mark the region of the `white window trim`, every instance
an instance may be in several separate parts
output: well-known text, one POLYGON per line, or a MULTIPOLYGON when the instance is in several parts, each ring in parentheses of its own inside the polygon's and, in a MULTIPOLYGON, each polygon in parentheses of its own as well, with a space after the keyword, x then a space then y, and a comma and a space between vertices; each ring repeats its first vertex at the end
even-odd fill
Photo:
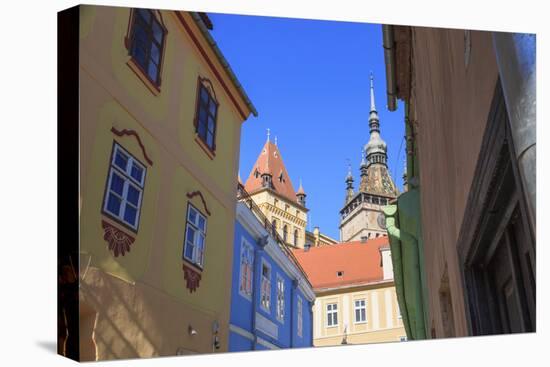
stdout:
POLYGON ((300 337, 304 336, 303 335, 303 303, 302 299, 298 294, 297 299, 297 335, 300 337))
MULTIPOLYGON (((338 302, 330 302, 332 303, 327 303, 325 308, 326 312, 326 327, 329 328, 338 327, 339 323, 338 310, 339 312, 338 302), (331 324, 333 325, 329 325, 329 311, 332 315, 333 314, 336 314, 336 323, 331 324), (335 310, 334 307, 332 307, 332 311, 331 309, 330 312, 328 308, 329 306, 337 306, 335 310)), ((334 320, 333 316, 332 320, 334 320)))
POLYGON ((272 284, 271 280, 272 274, 272 269, 270 264, 266 260, 262 258, 260 273, 260 308, 269 314, 270 314, 271 310, 272 300, 271 296, 272 290, 272 284), (264 279, 263 270, 264 264, 269 270, 269 280, 268 278, 269 286, 268 294, 269 298, 269 302, 268 307, 265 307, 262 301, 263 295, 263 283, 264 279))
POLYGON ((367 310, 367 300, 363 298, 359 298, 361 299, 355 299, 354 302, 354 324, 366 324, 368 323, 367 310), (357 321, 357 317, 356 319, 357 314, 357 310, 360 310, 363 309, 365 310, 365 320, 361 321, 357 321), (364 306, 357 306, 356 302, 359 302, 362 301, 364 302, 364 306))
POLYGON ((144 189, 145 178, 147 169, 144 165, 118 143, 114 142, 109 167, 107 187, 105 189, 103 208, 103 212, 124 224, 137 231, 139 226, 141 207, 144 189), (111 193, 121 199, 120 213, 118 214, 109 211, 108 206, 108 199, 111 193), (116 174, 124 180, 122 197, 117 193, 111 190, 111 186, 113 174, 116 174), (139 193, 139 196, 137 206, 127 202, 128 185, 132 185, 139 193), (124 219, 127 204, 135 208, 136 210, 136 215, 135 224, 131 224, 124 219), (114 163, 118 152, 121 151, 124 155, 128 157, 126 171, 124 171, 114 163), (130 173, 134 163, 141 168, 143 172, 141 181, 137 181, 130 173))
MULTIPOLYGON (((205 268, 204 267, 204 263, 206 248, 207 226, 207 218, 194 206, 188 201, 186 216, 184 239, 184 244, 183 255, 184 259, 197 266, 201 269, 205 268), (202 259, 197 259, 197 244, 194 244, 192 258, 187 257, 186 253, 187 243, 188 243, 187 236, 188 228, 190 224, 196 232, 202 232, 204 236, 203 250, 202 255, 202 259), (203 218, 205 222, 205 227, 203 232, 193 223, 189 222, 190 207, 198 214, 196 215, 203 218)), ((199 237, 196 235, 195 239, 199 237)))
POLYGON ((239 260, 239 267, 240 271, 239 278, 239 294, 249 301, 252 301, 252 296, 254 285, 254 280, 253 282, 254 276, 254 249, 252 245, 242 236, 241 244, 241 248, 239 260), (251 253, 251 259, 252 263, 250 265, 252 270, 251 273, 251 282, 250 295, 243 290, 242 290, 240 285, 242 284, 243 276, 243 270, 242 265, 243 253, 246 247, 251 253))
POLYGON ((285 282, 283 277, 278 273, 277 272, 276 281, 276 312, 276 316, 277 320, 284 324, 285 312, 285 282), (279 299, 279 282, 281 282, 282 286, 282 309, 280 308, 279 299), (282 310, 282 315, 281 313, 282 310))

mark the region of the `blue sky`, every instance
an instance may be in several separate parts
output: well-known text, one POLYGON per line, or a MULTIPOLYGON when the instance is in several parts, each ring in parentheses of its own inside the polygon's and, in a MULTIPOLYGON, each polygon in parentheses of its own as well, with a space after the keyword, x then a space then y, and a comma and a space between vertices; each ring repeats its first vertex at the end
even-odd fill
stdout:
POLYGON ((376 104, 380 117, 382 138, 388 143, 388 161, 391 175, 401 191, 405 156, 403 110, 401 103, 396 112, 389 112, 386 107, 385 77, 381 25, 375 24, 218 14, 209 13, 214 25, 212 34, 259 113, 258 118, 250 117, 243 125, 241 138, 240 173, 243 180, 247 177, 266 140, 266 129, 270 127, 272 140, 277 135, 279 148, 296 191, 301 177, 307 196, 307 206, 310 210, 309 230, 318 225, 322 232, 339 240, 339 211, 343 206, 348 160, 351 164, 357 190, 362 147, 369 139, 368 115, 370 107, 369 86, 369 74, 372 69, 374 77, 376 104))

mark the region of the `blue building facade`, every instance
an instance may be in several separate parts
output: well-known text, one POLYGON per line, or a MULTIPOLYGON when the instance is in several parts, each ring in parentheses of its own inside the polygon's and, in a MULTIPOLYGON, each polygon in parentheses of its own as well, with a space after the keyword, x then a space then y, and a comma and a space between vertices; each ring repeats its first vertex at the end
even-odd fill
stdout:
POLYGON ((305 275, 290 256, 280 248, 276 241, 264 227, 250 209, 240 201, 237 205, 237 212, 235 228, 230 320, 229 351, 242 351, 305 347, 313 346, 312 317, 312 307, 315 297, 313 290, 305 275))

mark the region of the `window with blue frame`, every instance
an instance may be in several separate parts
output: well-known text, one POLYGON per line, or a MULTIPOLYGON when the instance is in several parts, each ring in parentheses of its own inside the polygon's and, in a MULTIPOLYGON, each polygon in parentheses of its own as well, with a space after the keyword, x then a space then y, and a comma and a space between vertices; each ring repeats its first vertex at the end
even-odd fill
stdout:
POLYGON ((103 208, 103 212, 119 222, 137 231, 138 227, 142 198, 143 194, 146 170, 145 166, 115 142, 113 148, 109 171, 107 186, 105 193, 103 208))
POLYGON ((301 337, 302 337, 303 329, 303 309, 302 298, 299 296, 297 296, 297 335, 301 337))
POLYGON ((285 287, 284 279, 279 275, 277 275, 277 310, 276 315, 278 320, 282 322, 284 322, 285 310, 285 299, 284 295, 285 287))
POLYGON ((206 239, 207 221, 205 216, 190 203, 188 205, 186 226, 184 244, 184 258, 190 262, 202 268, 204 263, 205 239, 206 239))
POLYGON ((253 270, 254 256, 254 250, 252 246, 243 238, 241 243, 240 266, 240 282, 239 291, 241 295, 250 300, 252 295, 253 270))
POLYGON ((260 304, 264 311, 269 313, 271 309, 271 268, 267 262, 263 261, 262 262, 261 285, 261 290, 260 294, 261 300, 260 304))
POLYGON ((152 10, 148 9, 134 9, 132 18, 131 39, 129 52, 132 58, 148 78, 152 82, 158 87, 160 84, 160 73, 164 43, 166 31, 162 24, 158 20, 152 10))

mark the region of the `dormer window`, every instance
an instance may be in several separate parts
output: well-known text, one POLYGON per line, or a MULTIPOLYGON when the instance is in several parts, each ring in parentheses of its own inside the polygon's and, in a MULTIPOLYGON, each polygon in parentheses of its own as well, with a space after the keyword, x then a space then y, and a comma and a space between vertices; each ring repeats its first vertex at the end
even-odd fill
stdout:
POLYGON ((261 175, 260 174, 258 170, 256 169, 254 172, 254 177, 257 178, 261 175))
POLYGON ((281 172, 278 178, 279 180, 279 182, 283 183, 284 181, 283 173, 281 172))
POLYGON ((343 277, 344 273, 343 271, 337 271, 337 277, 343 277))
POLYGON ((266 187, 271 188, 272 186, 271 182, 271 178, 272 178, 270 174, 263 174, 262 177, 262 183, 263 187, 266 187))

